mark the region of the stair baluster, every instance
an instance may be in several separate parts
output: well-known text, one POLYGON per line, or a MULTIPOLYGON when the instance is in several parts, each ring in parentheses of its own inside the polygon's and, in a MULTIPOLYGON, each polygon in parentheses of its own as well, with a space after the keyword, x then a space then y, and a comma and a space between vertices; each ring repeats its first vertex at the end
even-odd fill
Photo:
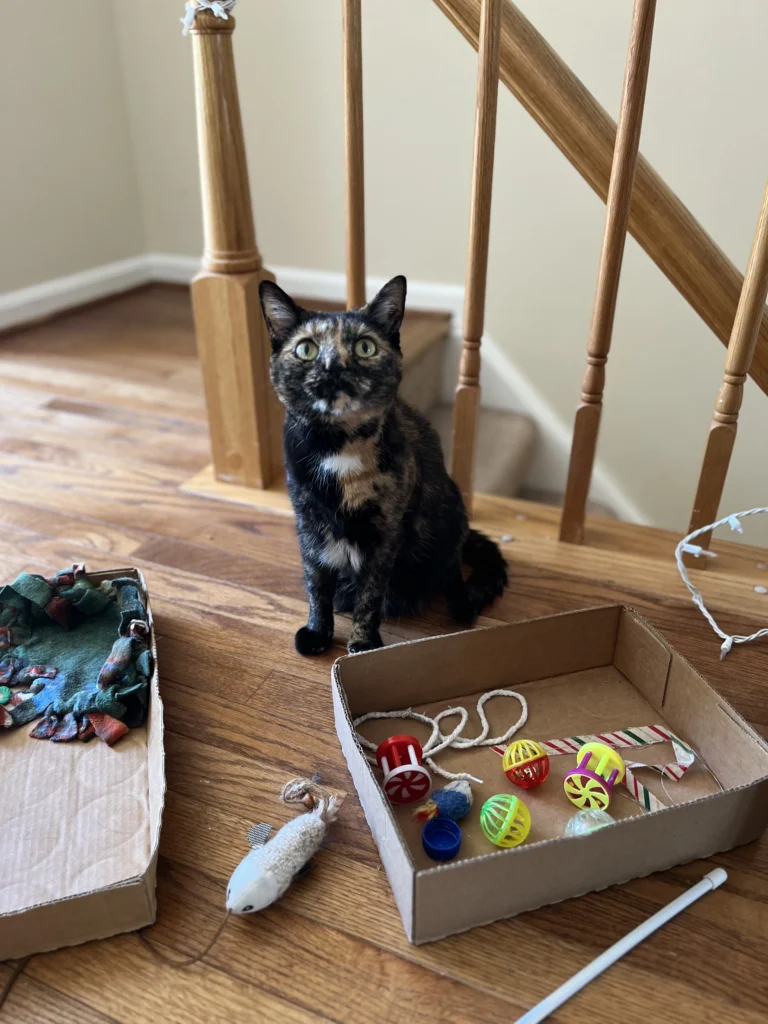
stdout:
MULTIPOLYGON (((587 88, 511 0, 504 0, 501 33, 500 79, 596 193, 606 200, 617 126, 587 88)), ((645 251, 722 343, 727 346, 743 279, 734 265, 644 157, 639 154, 628 228, 645 251)), ((478 47, 480 0, 433 0, 436 5, 474 48, 478 47)), ((762 390, 768 394, 768 310, 763 315, 759 341, 749 374, 762 390)))
POLYGON ((280 475, 282 465, 281 434, 282 411, 269 383, 269 344, 257 294, 260 281, 275 277, 263 268, 256 242, 232 46, 235 18, 221 19, 201 9, 192 26, 195 87, 205 246, 201 272, 191 284, 195 325, 207 405, 215 476, 220 480, 266 490, 280 475))
MULTIPOLYGON (((718 395, 711 423, 688 531, 689 533, 717 520, 719 506, 736 437, 739 411, 742 403, 744 386, 758 339, 768 291, 768 187, 767 183, 727 352, 722 385, 718 395)), ((685 564, 690 567, 703 568, 709 559, 684 555, 685 564)), ((707 549, 711 539, 711 532, 698 537, 696 543, 707 549)))
POLYGON ((478 64, 478 74, 469 239, 463 327, 463 343, 454 414, 451 472, 471 513, 473 469, 480 397, 480 350, 484 321, 497 105, 502 0, 483 0, 482 4, 478 64))
POLYGON ((364 151, 361 8, 361 0, 342 0, 343 32, 343 59, 345 115, 346 207, 346 247, 347 307, 351 309, 366 305, 365 254, 364 171, 364 151))
POLYGON ((650 56, 656 0, 635 0, 615 147, 606 206, 606 218, 587 353, 587 367, 582 385, 581 401, 576 414, 564 505, 561 522, 560 541, 583 543, 585 513, 597 445, 605 380, 605 368, 610 347, 639 143, 650 56))

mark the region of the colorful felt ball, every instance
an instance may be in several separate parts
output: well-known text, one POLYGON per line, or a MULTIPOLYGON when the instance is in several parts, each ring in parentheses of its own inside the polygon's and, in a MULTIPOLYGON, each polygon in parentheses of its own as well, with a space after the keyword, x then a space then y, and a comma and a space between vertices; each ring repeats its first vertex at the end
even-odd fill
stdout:
POLYGON ((531 816, 525 804, 515 795, 504 793, 490 797, 484 804, 480 813, 481 828, 487 839, 496 845, 505 848, 514 847, 525 841, 531 829, 531 816))
POLYGON ((8 686, 2 685, 4 686, 0 686, 0 705, 4 705, 8 703, 11 698, 12 694, 11 690, 8 686))
POLYGON ((425 822, 438 817, 459 821, 468 814, 473 802, 473 797, 470 785, 466 780, 455 780, 444 787, 434 790, 429 799, 415 810, 413 816, 415 820, 425 822))
POLYGON ((534 788, 544 782, 549 774, 550 764, 549 756, 540 744, 534 741, 526 739, 520 739, 512 742, 507 748, 503 756, 502 767, 508 779, 517 786, 526 789, 534 788))

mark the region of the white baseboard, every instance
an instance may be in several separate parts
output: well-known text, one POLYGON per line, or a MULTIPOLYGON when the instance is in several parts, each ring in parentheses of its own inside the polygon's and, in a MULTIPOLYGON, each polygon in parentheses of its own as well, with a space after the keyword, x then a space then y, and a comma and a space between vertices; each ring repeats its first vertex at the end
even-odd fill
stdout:
POLYGON ((173 254, 143 254, 50 280, 0 295, 0 330, 26 323, 155 281, 168 283, 189 284, 201 266, 199 258, 173 254))
POLYGON ((138 286, 147 280, 147 256, 141 255, 104 265, 9 292, 0 295, 0 329, 5 329, 138 286))
POLYGON ((179 284, 189 284, 200 270, 201 262, 199 257, 186 256, 178 254, 148 253, 145 257, 148 281, 179 284))
MULTIPOLYGON (((153 281, 183 284, 190 282, 201 266, 198 258, 179 254, 149 253, 0 295, 0 329, 26 322, 153 281)), ((482 375, 483 401, 488 407, 505 408, 529 414, 538 426, 539 442, 527 483, 538 488, 560 492, 564 489, 570 450, 572 429, 525 376, 498 343, 485 334, 482 347, 483 371, 482 375)), ((443 396, 448 401, 452 397, 461 345, 460 330, 465 290, 459 285, 409 281, 408 300, 410 307, 451 313, 454 325, 452 343, 443 381, 443 396)), ((271 266, 279 283, 289 293, 333 301, 343 301, 347 292, 344 273, 271 266)), ((648 525, 651 520, 626 492, 606 467, 598 460, 595 466, 590 496, 613 509, 621 519, 648 525)), ((367 292, 370 298, 385 282, 386 278, 368 277, 367 292)))

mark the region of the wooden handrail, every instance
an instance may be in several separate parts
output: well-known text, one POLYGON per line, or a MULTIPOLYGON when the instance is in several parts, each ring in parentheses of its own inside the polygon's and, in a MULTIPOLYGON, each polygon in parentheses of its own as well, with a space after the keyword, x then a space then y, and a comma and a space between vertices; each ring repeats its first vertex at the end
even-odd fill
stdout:
POLYGON ((282 472, 281 431, 281 409, 269 384, 269 344, 257 294, 260 281, 275 278, 264 269, 256 243, 232 45, 235 18, 221 19, 208 11, 199 11, 191 28, 193 51, 204 234, 203 270, 193 281, 192 294, 197 341, 209 420, 214 471, 219 480, 260 488, 268 488, 282 472))
POLYGON ((467 509, 471 511, 473 469, 480 398, 480 350, 484 321, 498 88, 501 14, 502 0, 482 0, 482 9, 478 58, 478 72, 469 238, 463 328, 463 341, 454 413, 451 472, 464 498, 467 509))
MULTIPOLYGON (((716 520, 737 432, 738 417, 743 397, 743 389, 757 342, 761 317, 768 293, 768 183, 765 191, 726 358, 722 385, 718 395, 708 437, 688 532, 692 532, 716 520)), ((709 559, 685 555, 684 559, 691 567, 703 567, 709 559)), ((709 545, 712 533, 706 533, 697 538, 697 544, 706 549, 709 545)))
POLYGON ((343 65, 345 109, 346 222, 346 248, 347 308, 358 308, 366 304, 365 256, 363 107, 361 0, 342 0, 343 65))
MULTIPOLYGON (((500 78, 600 197, 606 200, 617 127, 606 111, 511 0, 504 0, 501 33, 500 78)), ((630 210, 629 231, 722 343, 727 346, 743 282, 741 274, 651 166, 640 155, 630 210)), ((433 0, 472 45, 477 49, 480 18, 480 0, 433 0)), ((768 313, 763 312, 750 375, 762 390, 768 394, 768 313)))
POLYGON ((587 367, 582 385, 581 402, 576 414, 559 540, 582 544, 587 500, 594 464, 601 417, 606 365, 610 348, 633 184, 635 176, 651 49, 656 0, 635 0, 634 4, 615 148, 606 206, 606 218, 587 353, 587 367))

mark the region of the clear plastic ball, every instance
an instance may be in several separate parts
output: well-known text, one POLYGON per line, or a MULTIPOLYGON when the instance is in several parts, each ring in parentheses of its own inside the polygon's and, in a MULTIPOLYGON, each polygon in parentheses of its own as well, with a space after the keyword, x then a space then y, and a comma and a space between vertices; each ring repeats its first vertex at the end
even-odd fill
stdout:
POLYGON ((588 834, 614 823, 614 819, 606 811, 599 809, 582 809, 570 818, 565 830, 565 836, 575 836, 588 834))

